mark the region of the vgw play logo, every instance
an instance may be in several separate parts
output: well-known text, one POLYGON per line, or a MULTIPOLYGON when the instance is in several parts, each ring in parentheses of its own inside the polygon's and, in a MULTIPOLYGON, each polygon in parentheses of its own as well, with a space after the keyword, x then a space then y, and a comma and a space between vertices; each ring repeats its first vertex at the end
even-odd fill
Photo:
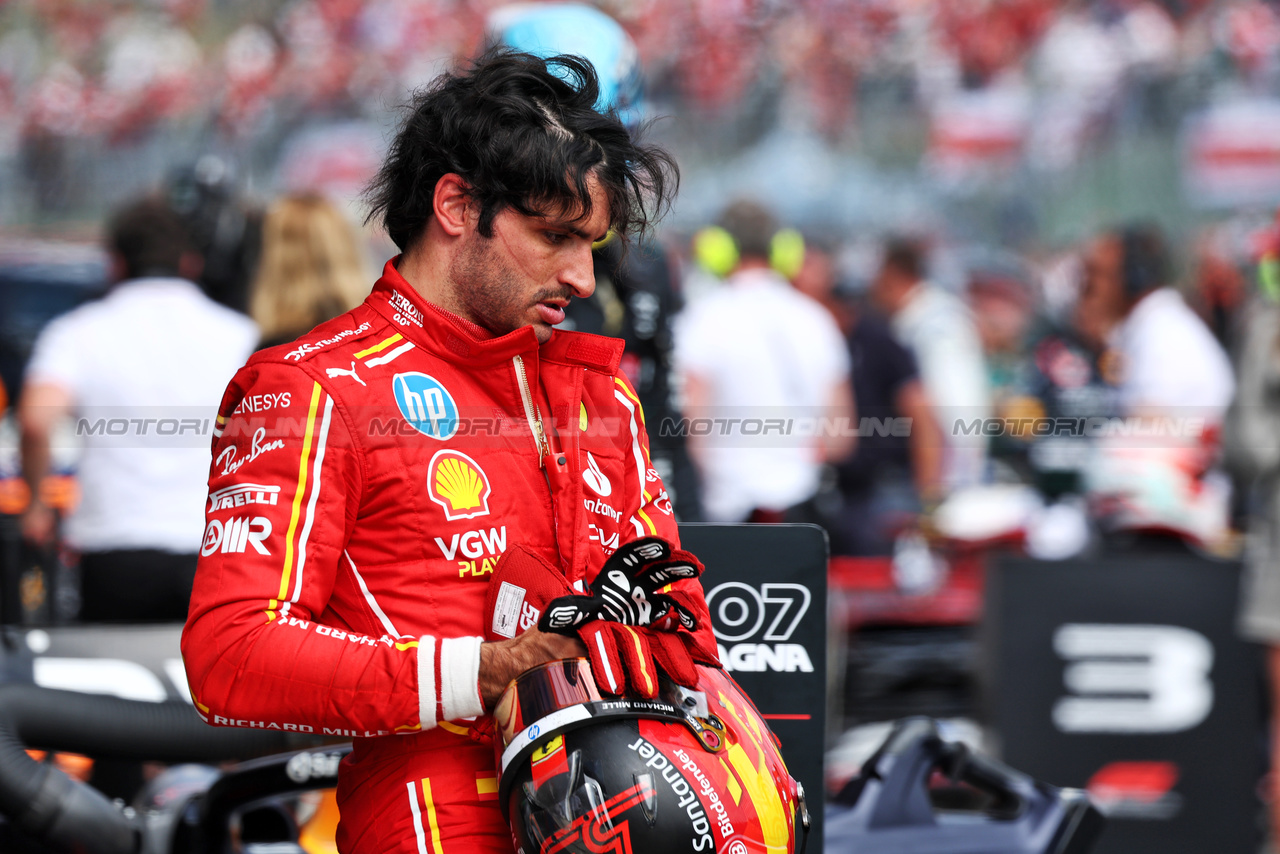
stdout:
POLYGON ((722 583, 709 591, 706 596, 721 661, 728 671, 751 672, 813 672, 814 668, 808 653, 803 645, 788 642, 810 606, 812 595, 804 585, 793 583, 764 583, 758 587, 735 581, 722 583))

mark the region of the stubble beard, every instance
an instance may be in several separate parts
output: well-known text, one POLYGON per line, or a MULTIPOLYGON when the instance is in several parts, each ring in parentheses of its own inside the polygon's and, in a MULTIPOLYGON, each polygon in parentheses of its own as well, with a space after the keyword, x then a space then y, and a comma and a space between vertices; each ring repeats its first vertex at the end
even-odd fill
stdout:
MULTIPOLYGON (((450 276, 461 315, 497 336, 505 335, 531 323, 529 313, 535 304, 545 300, 571 297, 565 289, 544 288, 538 291, 525 303, 520 302, 518 282, 523 278, 503 260, 494 249, 493 239, 477 235, 460 253, 450 272, 450 276)), ((551 327, 536 322, 533 326, 540 345, 551 338, 551 327)))

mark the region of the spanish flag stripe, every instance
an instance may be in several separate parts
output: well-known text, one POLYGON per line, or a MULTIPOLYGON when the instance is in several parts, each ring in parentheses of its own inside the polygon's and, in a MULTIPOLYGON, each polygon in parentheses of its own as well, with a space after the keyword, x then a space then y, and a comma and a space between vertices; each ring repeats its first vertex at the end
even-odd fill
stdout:
MULTIPOLYGON (((649 499, 645 488, 647 468, 647 462, 640 439, 640 427, 636 415, 637 406, 633 406, 632 402, 621 392, 615 390, 615 398, 631 413, 630 426, 632 441, 632 452, 634 457, 638 482, 639 499, 642 503, 649 499)), ((645 522, 651 534, 656 534, 656 527, 642 509, 638 509, 637 513, 645 522)))
POLYGON ((649 531, 650 535, 657 535, 656 527, 652 521, 642 508, 637 509, 637 513, 644 522, 649 531))
POLYGON ((360 359, 383 350, 404 338, 400 333, 396 333, 388 338, 362 351, 353 354, 353 358, 360 359))
POLYGON ((425 807, 430 831, 430 837, 434 854, 443 854, 435 805, 433 799, 431 786, 429 778, 423 778, 421 782, 425 807))
POLYGON ((632 628, 625 626, 623 628, 630 634, 632 642, 635 648, 637 662, 642 676, 644 677, 646 693, 651 694, 655 691, 653 680, 648 668, 648 661, 638 635, 632 628))
POLYGON ((632 401, 636 404, 639 409, 641 422, 644 420, 642 408, 639 398, 626 382, 621 377, 614 377, 615 382, 632 401))
POLYGON ((301 513, 303 499, 307 484, 307 464, 310 454, 321 390, 320 383, 314 382, 302 449, 300 456, 298 482, 293 501, 290 523, 287 531, 286 548, 280 588, 277 598, 281 600, 288 600, 290 583, 294 558, 294 537, 301 513))

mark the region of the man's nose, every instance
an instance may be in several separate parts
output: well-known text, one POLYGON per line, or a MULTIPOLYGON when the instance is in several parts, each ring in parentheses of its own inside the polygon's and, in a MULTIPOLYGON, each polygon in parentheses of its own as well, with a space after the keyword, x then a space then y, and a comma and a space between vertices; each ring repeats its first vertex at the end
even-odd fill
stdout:
POLYGON ((594 266, 594 258, 590 243, 584 242, 582 246, 575 249, 562 274, 561 282, 571 288, 574 296, 585 299, 591 296, 595 289, 594 266))

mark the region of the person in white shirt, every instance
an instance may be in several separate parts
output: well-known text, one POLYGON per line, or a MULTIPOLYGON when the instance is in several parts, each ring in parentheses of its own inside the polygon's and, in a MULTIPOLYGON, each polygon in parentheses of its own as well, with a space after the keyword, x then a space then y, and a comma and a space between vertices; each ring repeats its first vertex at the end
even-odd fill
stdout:
POLYGON ((68 415, 76 416, 76 433, 83 446, 77 470, 81 499, 64 523, 65 542, 80 553, 82 621, 183 621, 203 535, 210 434, 224 387, 257 345, 258 329, 251 320, 208 299, 193 281, 201 261, 190 249, 183 221, 163 200, 147 197, 122 207, 109 222, 106 240, 115 281, 105 297, 52 320, 39 336, 27 367, 19 409, 23 471, 34 497, 22 520, 23 538, 39 547, 49 547, 56 535, 55 512, 40 501, 39 484, 49 472, 53 430, 68 415))
POLYGON ((690 305, 676 321, 674 357, 683 396, 690 451, 702 477, 704 513, 709 521, 814 521, 817 515, 807 505, 819 491, 824 464, 840 460, 852 450, 856 434, 847 352, 837 324, 820 304, 795 290, 788 281, 769 266, 770 244, 777 227, 771 214, 756 202, 741 200, 729 205, 719 223, 734 239, 739 263, 724 285, 690 305))
POLYGON ((896 236, 886 243, 881 266, 871 289, 872 302, 889 317, 894 335, 916 358, 926 394, 932 402, 945 444, 944 486, 946 490, 979 484, 985 476, 987 441, 980 430, 971 432, 964 428, 976 419, 989 419, 993 411, 992 396, 981 342, 968 307, 958 298, 931 283, 925 278, 925 250, 917 240, 896 236))
POLYGON ((1128 423, 1127 429, 1101 439, 1087 480, 1094 495, 1119 496, 1114 522, 1122 528, 1170 530, 1209 544, 1226 531, 1229 491, 1227 481, 1215 469, 1224 417, 1236 390, 1230 359, 1210 331, 1173 286, 1173 273, 1164 238, 1155 226, 1133 225, 1104 232, 1091 242, 1085 254, 1085 277, 1078 312, 1087 326, 1104 339, 1118 357, 1118 388, 1120 408, 1128 423))

